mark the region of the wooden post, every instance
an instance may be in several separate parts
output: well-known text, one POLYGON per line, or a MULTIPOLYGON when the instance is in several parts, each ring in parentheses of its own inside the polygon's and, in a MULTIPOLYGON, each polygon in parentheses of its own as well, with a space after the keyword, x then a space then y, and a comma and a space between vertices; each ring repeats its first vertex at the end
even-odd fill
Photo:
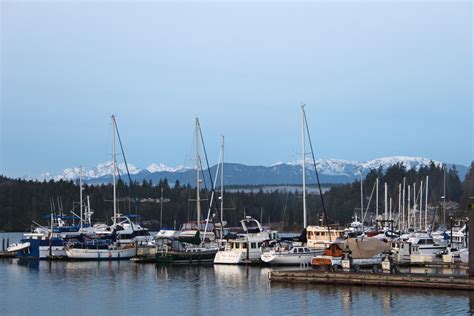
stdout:
POLYGON ((469 267, 469 275, 470 277, 474 277, 474 234, 471 232, 474 232, 474 208, 471 207, 468 212, 469 216, 468 217, 469 223, 468 227, 469 233, 468 243, 469 255, 468 261, 469 267))

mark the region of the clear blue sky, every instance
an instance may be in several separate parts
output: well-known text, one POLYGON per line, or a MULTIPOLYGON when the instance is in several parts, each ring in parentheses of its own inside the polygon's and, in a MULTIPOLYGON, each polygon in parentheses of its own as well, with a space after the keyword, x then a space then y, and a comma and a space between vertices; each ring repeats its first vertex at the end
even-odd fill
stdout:
POLYGON ((3 1, 1 5, 1 123, 0 173, 12 176, 37 175, 48 170, 58 174, 63 168, 81 165, 91 167, 110 158, 110 115, 115 112, 130 162, 143 168, 154 161, 173 166, 182 164, 191 154, 194 117, 199 115, 211 160, 217 161, 220 133, 226 136, 226 161, 267 165, 275 162, 292 160, 299 147, 299 104, 305 102, 317 157, 363 160, 392 155, 423 156, 441 161, 468 164, 473 158, 473 6, 471 1, 385 1, 247 2, 169 1, 3 1))

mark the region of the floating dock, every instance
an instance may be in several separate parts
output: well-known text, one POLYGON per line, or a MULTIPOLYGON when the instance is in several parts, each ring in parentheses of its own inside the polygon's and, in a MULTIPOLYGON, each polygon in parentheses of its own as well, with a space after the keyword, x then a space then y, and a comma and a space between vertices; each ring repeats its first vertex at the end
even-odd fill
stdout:
POLYGON ((280 270, 269 272, 269 278, 271 282, 304 283, 338 285, 352 285, 375 286, 403 287, 424 288, 448 289, 459 290, 474 290, 474 279, 467 276, 462 277, 431 275, 395 274, 348 273, 342 272, 322 272, 311 270, 300 270, 284 271, 280 270))

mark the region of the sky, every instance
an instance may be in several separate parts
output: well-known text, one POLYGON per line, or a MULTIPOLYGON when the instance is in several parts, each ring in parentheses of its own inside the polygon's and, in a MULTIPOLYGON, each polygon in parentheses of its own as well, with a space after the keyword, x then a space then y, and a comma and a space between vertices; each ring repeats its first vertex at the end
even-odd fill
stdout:
POLYGON ((65 168, 81 165, 90 168, 111 158, 111 114, 116 115, 128 162, 143 168, 154 162, 174 166, 190 164, 195 117, 199 117, 210 162, 218 162, 220 135, 225 135, 226 161, 262 165, 297 159, 300 154, 300 104, 305 103, 316 158, 336 158, 362 161, 392 155, 421 156, 441 161, 468 165, 473 159, 473 5, 471 1, 265 1, 258 2, 164 1, 17 1, 1 0, 0 32, 0 173, 9 176, 39 175, 44 172, 59 173, 65 168))

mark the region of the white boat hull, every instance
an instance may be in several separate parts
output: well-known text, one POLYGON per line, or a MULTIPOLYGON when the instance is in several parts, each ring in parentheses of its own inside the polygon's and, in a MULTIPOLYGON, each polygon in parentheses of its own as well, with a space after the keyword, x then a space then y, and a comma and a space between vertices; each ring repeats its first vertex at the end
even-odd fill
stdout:
POLYGON ((242 264, 257 263, 261 262, 261 251, 260 250, 256 251, 250 251, 247 256, 247 251, 218 251, 214 259, 214 263, 219 264, 242 264))
POLYGON ((65 252, 68 258, 76 260, 115 260, 128 259, 133 258, 136 254, 136 249, 134 246, 132 247, 113 249, 93 249, 71 248, 66 248, 65 252))
POLYGON ((66 253, 64 247, 65 246, 52 246, 50 251, 50 246, 41 246, 39 247, 40 259, 42 259, 51 257, 56 258, 61 258, 66 257, 66 253))
POLYGON ((314 257, 315 253, 302 254, 274 253, 266 253, 261 256, 261 260, 265 263, 275 265, 295 265, 310 264, 313 257, 314 257))

